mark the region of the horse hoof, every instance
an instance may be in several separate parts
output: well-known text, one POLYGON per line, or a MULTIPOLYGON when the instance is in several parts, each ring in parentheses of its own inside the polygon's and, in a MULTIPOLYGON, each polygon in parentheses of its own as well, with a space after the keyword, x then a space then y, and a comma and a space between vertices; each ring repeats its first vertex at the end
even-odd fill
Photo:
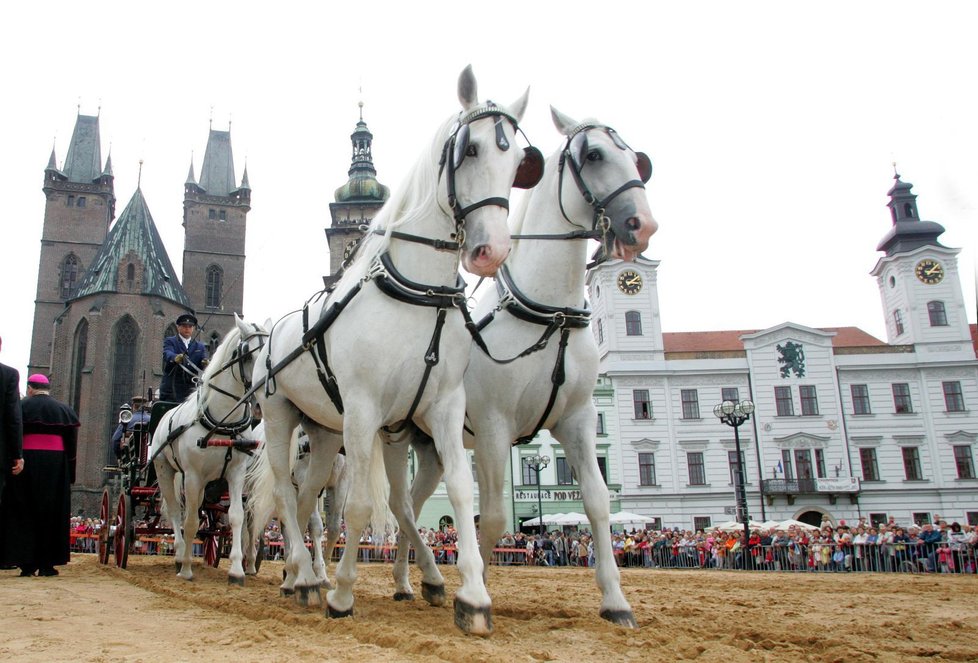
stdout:
POLYGON ((413 601, 415 597, 413 593, 409 592, 396 592, 392 598, 396 601, 413 601))
POLYGON ((321 596, 319 585, 317 585, 309 587, 305 586, 295 588, 295 598, 297 603, 303 607, 307 607, 321 605, 322 601, 321 596))
POLYGON ((320 586, 326 588, 327 590, 331 590, 335 588, 334 587, 332 583, 327 579, 322 579, 324 580, 320 581, 320 586))
POLYGON ((238 586, 242 587, 245 586, 245 580, 244 576, 236 576, 228 575, 228 585, 238 586))
POLYGON ((600 611, 600 617, 617 625, 627 628, 637 628, 637 623, 631 610, 615 610, 608 609, 600 611))
POLYGON ((454 602, 455 614, 455 625, 464 632, 468 634, 480 636, 487 636, 491 634, 493 627, 492 628, 491 607, 479 608, 470 605, 456 598, 454 602))
POLYGON ((327 605, 326 616, 334 619, 352 617, 354 612, 352 605, 348 610, 343 611, 332 608, 327 601, 327 605))
POLYGON ((446 600, 446 597, 444 585, 438 585, 422 582, 422 596, 431 606, 440 607, 444 605, 446 600))
POLYGON ((292 597, 295 593, 293 588, 280 588, 280 597, 292 597))

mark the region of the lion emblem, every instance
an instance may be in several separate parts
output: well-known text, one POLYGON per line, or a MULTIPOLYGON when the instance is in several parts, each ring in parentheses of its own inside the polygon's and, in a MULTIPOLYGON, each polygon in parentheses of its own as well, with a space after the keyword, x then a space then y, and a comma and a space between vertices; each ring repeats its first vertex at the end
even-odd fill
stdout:
POLYGON ((789 377, 792 372, 797 377, 804 377, 805 373, 805 359, 803 345, 789 341, 782 345, 777 345, 776 348, 779 354, 778 363, 781 364, 780 369, 780 376, 783 378, 789 377))

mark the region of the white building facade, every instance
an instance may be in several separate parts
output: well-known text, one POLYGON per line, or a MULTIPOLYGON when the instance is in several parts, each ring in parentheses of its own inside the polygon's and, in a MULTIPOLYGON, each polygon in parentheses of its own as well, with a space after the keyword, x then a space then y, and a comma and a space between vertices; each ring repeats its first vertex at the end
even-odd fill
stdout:
MULTIPOLYGON (((587 283, 594 332, 603 362, 593 398, 598 409, 597 454, 612 496, 612 511, 629 511, 653 518, 652 528, 702 529, 736 518, 737 437, 746 467, 746 503, 751 520, 858 521, 930 522, 937 513, 943 519, 978 524, 978 483, 974 461, 978 440, 978 364, 957 267, 958 250, 940 245, 941 225, 920 220, 911 186, 897 178, 889 193, 893 226, 877 248, 884 253, 873 270, 887 322, 886 343, 856 328, 815 329, 788 322, 767 329, 712 332, 662 333, 658 300, 657 261, 640 258, 635 263, 607 262, 590 271, 587 283), (752 417, 736 430, 724 424, 712 412, 717 403, 750 399, 757 407, 752 417)), ((506 498, 512 506, 512 529, 539 513, 584 511, 573 475, 560 447, 544 432, 528 445, 514 447, 506 498), (541 473, 538 493, 535 473, 521 461, 534 454, 547 454, 552 462, 541 473)), ((421 525, 436 526, 452 513, 441 489, 420 514, 421 525)))

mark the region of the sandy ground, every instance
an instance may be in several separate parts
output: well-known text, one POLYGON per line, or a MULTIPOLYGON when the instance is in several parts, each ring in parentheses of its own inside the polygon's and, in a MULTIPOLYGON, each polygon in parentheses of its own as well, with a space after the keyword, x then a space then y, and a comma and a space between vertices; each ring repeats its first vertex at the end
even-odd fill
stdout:
MULTIPOLYGON (((452 607, 431 608, 420 597, 420 575, 411 570, 418 597, 414 602, 393 602, 389 565, 360 565, 355 618, 331 621, 318 609, 305 610, 277 594, 282 564, 268 561, 244 589, 226 585, 226 559, 220 569, 195 567, 195 580, 189 583, 176 578, 171 558, 131 557, 128 570, 100 566, 93 555, 75 555, 57 578, 19 578, 16 571, 0 571, 0 661, 262 661, 502 661, 683 660, 724 661, 978 661, 978 576, 933 576, 893 574, 802 575, 700 571, 622 570, 623 586, 640 626, 629 632, 598 618, 599 596, 590 571, 571 568, 492 568, 489 587, 494 599, 494 635, 485 639, 463 635, 453 624, 452 607)), ((450 597, 459 581, 455 568, 444 567, 450 597)))

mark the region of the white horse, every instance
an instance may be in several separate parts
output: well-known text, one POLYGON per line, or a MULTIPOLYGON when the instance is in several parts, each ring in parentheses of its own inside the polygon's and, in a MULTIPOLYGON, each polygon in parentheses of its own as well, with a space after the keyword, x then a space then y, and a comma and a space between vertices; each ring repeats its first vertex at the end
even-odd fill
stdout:
MULTIPOLYGON (((319 463, 329 460, 322 455, 312 456, 308 437, 297 428, 293 436, 293 479, 296 486, 304 486, 318 495, 327 494, 327 522, 325 526, 319 508, 313 508, 308 521, 308 529, 313 545, 313 570, 322 585, 330 587, 327 570, 328 564, 340 536, 342 515, 350 487, 350 477, 346 469, 346 460, 344 454, 336 454, 330 467, 318 467, 319 463), (325 534, 325 552, 322 546, 325 534)), ((257 542, 274 512, 274 483, 269 462, 262 446, 248 470, 246 477, 246 491, 248 495, 245 520, 251 524, 253 533, 247 540, 257 542)), ((286 594, 291 594, 296 576, 287 573, 284 585, 286 594)), ((264 441, 264 422, 255 429, 255 436, 264 441)))
POLYGON ((208 482, 225 479, 230 500, 228 515, 232 533, 228 583, 240 585, 244 584, 242 533, 243 513, 242 496, 245 472, 251 456, 242 452, 252 446, 241 435, 250 439, 251 406, 240 401, 249 386, 255 355, 262 346, 267 335, 259 326, 246 323, 236 316, 236 325, 218 347, 202 376, 199 389, 178 406, 164 414, 154 433, 149 455, 153 460, 166 510, 173 522, 176 565, 180 577, 192 581, 192 542, 199 528, 199 510, 208 482))
MULTIPOLYGON (((544 164, 536 148, 513 149, 518 123, 526 108, 528 91, 509 107, 478 101, 477 84, 469 67, 459 76, 458 95, 463 110, 446 120, 401 187, 374 218, 355 259, 331 294, 314 298, 299 311, 277 322, 256 369, 256 380, 267 378, 265 393, 259 396, 266 426, 267 451, 276 483, 277 510, 283 522, 288 543, 287 569, 296 570, 295 597, 303 605, 320 601, 319 584, 303 548, 298 519, 309 513, 315 497, 292 489, 288 450, 291 433, 300 423, 309 436, 313 453, 335 454, 340 442, 332 433, 342 432, 352 484, 345 511, 348 541, 358 540, 371 514, 367 468, 380 466, 379 429, 397 432, 413 422, 433 438, 445 468, 446 482, 460 532, 458 566, 462 581, 455 600, 455 623, 467 633, 488 634, 491 630, 491 602, 484 583, 474 524, 472 476, 461 441, 466 398, 461 380, 472 343, 458 307, 464 306, 464 285, 458 273, 459 264, 476 275, 492 276, 509 253, 508 199, 512 186, 533 186, 539 179, 544 164)), ((356 548, 348 545, 336 570, 336 587, 327 594, 327 615, 339 617, 353 614, 356 548)))
MULTIPOLYGON (((560 442, 579 482, 595 543, 596 578, 603 595, 600 616, 619 625, 636 627, 632 611, 620 588, 620 579, 612 549, 609 524, 609 495, 597 462, 595 436, 597 415, 592 396, 598 372, 598 353, 584 299, 588 236, 601 241, 601 255, 630 261, 644 250, 656 228, 643 187, 651 174, 651 163, 645 154, 631 150, 613 129, 593 121, 579 123, 551 107, 553 122, 566 139, 562 148, 548 159, 544 177, 514 216, 514 248, 497 277, 497 289, 481 300, 474 317, 481 327, 481 338, 496 360, 526 354, 508 363, 497 363, 474 343, 465 377, 467 419, 466 445, 474 448, 479 487, 481 552, 486 565, 505 527, 504 484, 514 442, 527 442, 544 427, 560 442), (519 348, 538 348, 544 339, 546 348, 520 354, 519 348)), ((413 509, 417 513, 438 483, 441 471, 437 456, 424 444, 416 445, 420 466, 412 489, 413 509)), ((396 592, 410 591, 407 569, 407 544, 401 539, 395 569, 396 592)))

